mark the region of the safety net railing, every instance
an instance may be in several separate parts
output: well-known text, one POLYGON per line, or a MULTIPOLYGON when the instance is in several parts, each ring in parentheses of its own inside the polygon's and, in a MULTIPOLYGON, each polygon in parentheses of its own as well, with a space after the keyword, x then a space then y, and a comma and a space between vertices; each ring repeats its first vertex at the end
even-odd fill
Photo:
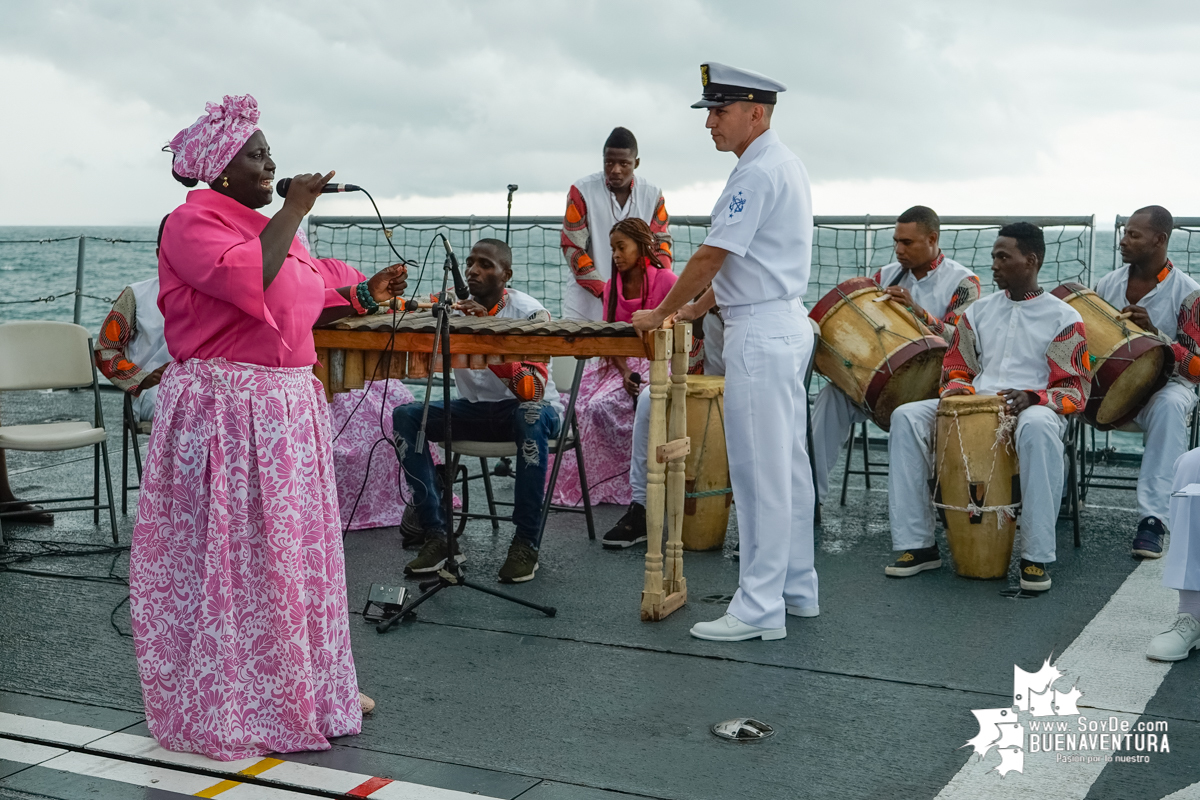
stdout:
MULTIPOLYGON (((1200 281, 1200 217, 1175 217, 1174 228, 1168 244, 1168 256, 1174 265, 1200 281)), ((1124 234, 1129 216, 1118 215, 1115 220, 1112 247, 1111 270, 1122 266, 1122 260, 1119 248, 1120 241, 1124 234)))

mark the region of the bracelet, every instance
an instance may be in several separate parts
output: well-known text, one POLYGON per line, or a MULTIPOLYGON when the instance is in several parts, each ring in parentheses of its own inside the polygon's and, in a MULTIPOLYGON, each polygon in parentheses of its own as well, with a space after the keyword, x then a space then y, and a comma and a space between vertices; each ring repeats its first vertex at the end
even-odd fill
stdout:
POLYGON ((365 309, 364 313, 371 314, 376 313, 379 308, 379 304, 375 301, 370 292, 366 280, 358 284, 356 288, 356 295, 360 303, 365 309))
POLYGON ((349 302, 355 313, 361 316, 367 314, 366 310, 358 299, 357 292, 357 284, 349 293, 349 302))

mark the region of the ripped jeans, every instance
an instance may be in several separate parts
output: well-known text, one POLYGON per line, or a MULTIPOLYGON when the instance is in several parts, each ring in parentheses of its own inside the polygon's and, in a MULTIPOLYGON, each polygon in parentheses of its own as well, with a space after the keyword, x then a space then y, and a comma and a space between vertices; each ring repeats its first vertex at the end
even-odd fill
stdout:
MULTIPOLYGON (((563 416, 557 407, 544 402, 523 402, 516 400, 474 403, 461 398, 451 401, 452 433, 455 439, 498 442, 513 441, 517 446, 513 520, 516 528, 515 537, 536 550, 540 544, 540 518, 546 483, 549 439, 558 437, 563 416)), ((393 416, 394 429, 403 467, 421 523, 426 529, 445 530, 444 513, 431 456, 427 447, 417 452, 415 444, 421 421, 422 403, 411 403, 395 408, 393 416)), ((426 441, 440 444, 444 435, 445 412, 442 402, 430 402, 426 441)))

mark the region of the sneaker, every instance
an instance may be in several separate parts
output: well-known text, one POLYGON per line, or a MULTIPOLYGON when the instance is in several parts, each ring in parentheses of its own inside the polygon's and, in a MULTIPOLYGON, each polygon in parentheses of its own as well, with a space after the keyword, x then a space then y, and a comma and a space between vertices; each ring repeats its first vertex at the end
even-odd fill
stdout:
POLYGON ((1020 571, 1020 588, 1027 591, 1038 592, 1045 591, 1051 588, 1051 579, 1047 571, 1045 563, 1034 562, 1021 558, 1019 563, 1020 571))
MULTIPOLYGON (((404 570, 406 575, 419 575, 435 573, 446 565, 448 553, 448 546, 446 540, 431 536, 425 543, 416 557, 405 566, 404 570)), ((462 564, 466 559, 466 555, 460 552, 456 556, 456 563, 462 564)))
POLYGON ((1170 629, 1159 634, 1152 639, 1146 655, 1151 660, 1172 662, 1186 659, 1192 649, 1200 645, 1200 622, 1189 613, 1180 613, 1170 629))
POLYGON ((937 569, 943 565, 936 545, 930 547, 913 549, 904 551, 893 564, 885 568, 885 575, 892 577, 908 577, 923 571, 937 569))
POLYGON ((1153 517, 1147 517, 1139 521, 1137 533, 1132 546, 1132 555, 1136 557, 1154 559, 1161 558, 1163 553, 1162 543, 1165 527, 1160 519, 1153 517))
POLYGON ((405 549, 416 549, 420 547, 431 537, 421 523, 414 505, 410 504, 405 507, 399 528, 402 539, 401 545, 405 549))
POLYGON ((525 582, 533 579, 538 568, 538 552, 521 541, 514 541, 511 545, 505 562, 499 571, 498 578, 501 583, 514 583, 525 582))
POLYGON ((646 510, 642 504, 632 502, 626 512, 610 530, 604 534, 602 541, 603 547, 609 549, 622 549, 647 541, 646 526, 646 510))

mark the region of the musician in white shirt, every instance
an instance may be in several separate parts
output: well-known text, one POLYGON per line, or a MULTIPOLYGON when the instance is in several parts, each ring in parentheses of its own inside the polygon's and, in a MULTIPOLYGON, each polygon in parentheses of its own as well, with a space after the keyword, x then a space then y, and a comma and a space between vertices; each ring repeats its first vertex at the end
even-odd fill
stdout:
MULTIPOLYGON (((965 308, 981 296, 980 280, 970 269, 944 256, 939 246, 940 220, 936 212, 926 206, 914 206, 898 216, 893 237, 897 261, 882 267, 873 278, 887 293, 906 306, 933 333, 949 342, 955 325, 965 308)), ((828 477, 853 426, 868 419, 865 410, 855 406, 844 392, 830 382, 818 393, 814 402, 812 423, 816 489, 818 502, 823 503, 828 490, 828 477)))

